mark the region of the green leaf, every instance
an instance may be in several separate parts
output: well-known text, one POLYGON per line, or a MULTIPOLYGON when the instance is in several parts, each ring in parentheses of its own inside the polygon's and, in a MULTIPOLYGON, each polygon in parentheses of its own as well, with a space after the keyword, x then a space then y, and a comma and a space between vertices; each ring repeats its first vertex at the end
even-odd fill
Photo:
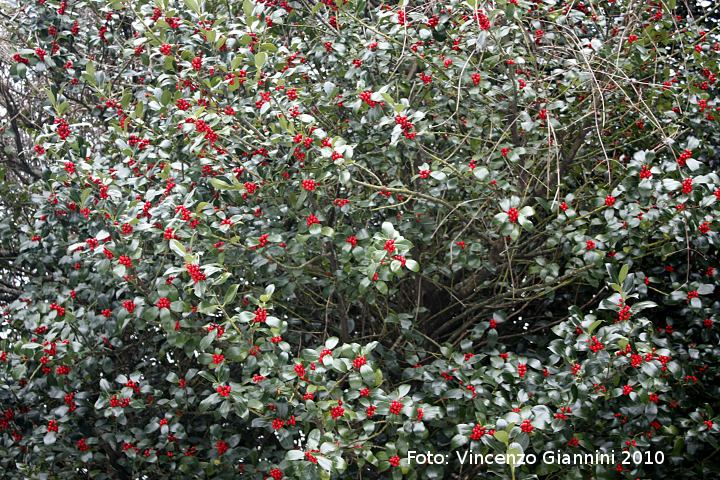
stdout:
POLYGON ((229 190, 235 188, 230 184, 228 183, 216 178, 211 178, 210 181, 211 185, 215 188, 219 190, 229 190))
POLYGON ((375 386, 375 377, 373 368, 366 364, 361 366, 360 373, 365 383, 370 386, 375 386))
POLYGON ((254 6, 251 0, 244 0, 243 3, 243 11, 246 21, 247 25, 249 26, 252 21, 253 15, 254 6))
POLYGON ((55 432, 48 432, 44 435, 43 442, 46 445, 51 445, 55 443, 57 438, 55 432))
POLYGON ((619 284, 623 284, 628 274, 630 266, 628 264, 624 264, 621 268, 618 278, 618 282, 619 284))
POLYGON ((266 64, 267 60, 268 57, 266 52, 258 52, 255 56, 255 65, 258 70, 259 70, 266 64))
POLYGON ((327 458, 323 456, 317 456, 318 465, 324 470, 328 472, 332 471, 332 461, 327 458))
POLYGON ((173 239, 169 241, 169 243, 170 249, 180 257, 184 259, 184 258, 187 253, 186 249, 185 248, 182 244, 182 243, 175 239, 173 239))
POLYGON ((451 439, 450 450, 455 450, 464 445, 468 443, 469 439, 467 435, 457 434, 451 439))
POLYGON ((96 73, 95 66, 93 61, 87 61, 85 68, 85 72, 83 76, 90 85, 95 86, 96 84, 96 76, 95 78, 96 73))
POLYGON ((510 466, 513 471, 519 463, 521 458, 522 458, 523 450, 522 446, 519 443, 515 442, 510 444, 507 450, 507 462, 510 466))
POLYGON ((184 0, 186 5, 194 12, 200 16, 201 12, 200 6, 197 0, 184 0))
POLYGON ((204 351, 210 346, 215 339, 217 335, 217 329, 214 329, 209 333, 202 338, 199 344, 199 350, 204 351))
POLYGON ((509 440, 509 436, 507 432, 502 430, 500 430, 495 432, 494 437, 499 441, 507 445, 509 440))
POLYGON ((383 384, 383 377, 382 370, 380 369, 375 369, 374 374, 375 386, 378 387, 383 384))
POLYGON ((223 304, 225 306, 229 304, 235 299, 239 286, 239 284, 234 284, 230 286, 224 297, 223 304))
POLYGON ((414 272, 418 272, 420 269, 420 267, 417 261, 411 259, 407 259, 405 264, 406 268, 414 272))
POLYGON ((592 334, 596 328, 602 324, 604 322, 601 320, 596 320, 589 326, 588 331, 588 335, 592 335, 592 334))
POLYGON ((397 233, 392 223, 388 222, 383 222, 382 226, 381 227, 382 231, 387 237, 392 239, 395 238, 395 237, 397 233))
POLYGON ((202 411, 206 411, 212 406, 219 402, 221 398, 218 393, 213 393, 199 403, 199 409, 202 411))
POLYGON ((304 459, 305 455, 303 451, 299 450, 291 450, 286 453, 285 459, 289 461, 294 461, 304 459))

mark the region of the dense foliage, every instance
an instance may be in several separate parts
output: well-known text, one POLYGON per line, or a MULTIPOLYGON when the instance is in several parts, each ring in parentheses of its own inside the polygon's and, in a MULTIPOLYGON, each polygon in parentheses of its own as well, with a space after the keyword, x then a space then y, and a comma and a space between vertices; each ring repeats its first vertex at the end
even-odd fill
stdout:
POLYGON ((505 478, 710 478, 719 474, 718 243, 720 104, 716 98, 720 46, 709 23, 674 1, 619 0, 387 3, 348 1, 42 0, 3 7, 2 28, 14 50, 6 58, 11 87, 38 102, 31 120, 18 106, 3 121, 11 139, 32 137, 6 145, 27 185, 6 183, 1 226, 4 316, 0 336, 0 467, 3 478, 281 478, 475 478, 479 474, 505 478), (453 453, 447 465, 420 465, 408 461, 408 451, 448 453, 471 449, 475 452, 611 451, 664 452, 664 463, 592 465, 461 465, 453 453))

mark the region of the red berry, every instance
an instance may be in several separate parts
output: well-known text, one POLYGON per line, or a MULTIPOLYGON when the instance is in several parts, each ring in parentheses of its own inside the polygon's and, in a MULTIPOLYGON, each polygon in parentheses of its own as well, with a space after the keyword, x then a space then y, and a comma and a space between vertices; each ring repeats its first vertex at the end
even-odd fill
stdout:
POLYGON ((366 356, 362 355, 357 357, 356 357, 353 362, 353 366, 358 369, 360 368, 367 363, 366 356))

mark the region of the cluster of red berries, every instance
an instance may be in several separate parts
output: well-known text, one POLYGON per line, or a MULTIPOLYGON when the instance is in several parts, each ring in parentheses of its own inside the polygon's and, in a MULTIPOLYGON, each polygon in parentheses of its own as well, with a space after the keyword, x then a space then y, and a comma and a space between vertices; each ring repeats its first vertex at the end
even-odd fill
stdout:
POLYGON ((312 179, 305 179, 303 180, 302 181, 302 188, 306 190, 307 191, 313 191, 317 188, 317 183, 312 179))
POLYGON ((26 58, 22 57, 19 53, 15 53, 13 56, 13 60, 17 63, 21 63, 26 65, 29 64, 29 60, 26 58))
POLYGON ((251 195, 255 193, 259 187, 258 186, 255 182, 253 182, 247 181, 249 182, 244 182, 244 184, 243 185, 247 194, 251 195))
POLYGON ((693 188, 693 179, 691 178, 687 178, 683 180, 682 185, 682 193, 685 194, 689 194, 692 192, 693 188))
POLYGON ((320 224, 320 222, 318 218, 313 214, 311 214, 306 217, 306 226, 309 227, 315 224, 320 224))
POLYGON ((630 319, 632 314, 630 305, 624 305, 618 313, 618 321, 625 321, 630 319))
POLYGON ((57 133, 61 140, 65 140, 69 137, 71 133, 69 125, 66 120, 62 118, 55 119, 55 123, 57 126, 57 133))
POLYGON ((366 356, 362 355, 360 355, 355 358, 353 362, 353 366, 357 369, 359 369, 364 365, 368 362, 367 361, 366 356))
POLYGON ((254 316, 253 323, 265 323, 267 320, 267 311, 265 308, 259 307, 254 311, 254 316))
POLYGON ((677 159, 677 162, 680 167, 682 167, 686 166, 687 160, 691 159, 693 154, 692 150, 685 149, 679 156, 677 159))
POLYGON ((222 397, 227 397, 229 396, 232 389, 230 385, 221 385, 216 388, 217 393, 222 397))
POLYGON ((604 345, 598 340, 597 336, 592 336, 588 341, 590 344, 590 350, 594 353, 596 353, 601 350, 604 349, 604 345))
POLYGON ((208 325, 207 330, 208 333, 212 332, 213 330, 217 330, 216 338, 221 338, 225 331, 224 327, 221 326, 217 324, 213 323, 213 324, 208 325))
POLYGON ((520 378, 524 378, 527 372, 527 365, 524 363, 520 363, 517 367, 518 375, 519 373, 520 378))
POLYGON ((517 208, 513 207, 511 207, 511 208, 507 210, 508 219, 510 223, 517 223, 519 216, 519 212, 517 208))
POLYGON ((62 317, 64 316, 66 311, 64 307, 61 306, 56 303, 51 303, 49 308, 57 312, 57 316, 62 317))
POLYGON ((523 432, 528 433, 532 432, 534 429, 534 427, 529 419, 525 419, 521 424, 520 427, 523 432))
MULTIPOLYGON (((219 135, 213 131, 211 127, 203 120, 197 120, 191 123, 195 123, 195 130, 201 133, 204 133, 204 137, 208 142, 209 144, 214 146, 215 142, 219 139, 219 135)), ((188 121, 193 119, 185 119, 188 121)))
POLYGON ((491 25, 490 21, 488 17, 484 12, 480 10, 476 10, 474 14, 474 18, 481 30, 486 31, 490 29, 491 25))
POLYGON ((487 430, 483 425, 477 424, 473 427, 470 437, 471 440, 475 441, 479 441, 483 435, 484 436, 487 432, 487 430))
POLYGON ((117 395, 113 395, 110 399, 109 403, 112 408, 124 408, 129 406, 130 402, 130 398, 118 398, 117 395))
POLYGON ((269 242, 269 234, 262 234, 258 239, 258 243, 256 247, 254 248, 261 248, 266 246, 269 242))
POLYGON ((76 443, 77 448, 82 452, 84 452, 90 449, 90 448, 89 444, 88 446, 84 438, 80 438, 76 443))
POLYGON ((361 92, 359 96, 361 100, 367 104, 370 108, 374 108, 377 104, 377 102, 376 102, 371 99, 373 92, 369 90, 368 90, 361 92))
POLYGON ((183 98, 178 98, 175 103, 177 108, 182 111, 184 111, 188 110, 191 106, 190 102, 187 100, 183 98))
POLYGON ((69 407, 69 411, 72 412, 76 410, 77 406, 76 402, 74 401, 75 393, 73 392, 69 392, 71 393, 67 393, 64 397, 64 400, 65 404, 69 407))
POLYGON ((401 412, 403 407, 403 403, 397 400, 393 400, 390 404, 389 410, 390 414, 395 415, 400 415, 401 412))
POLYGON ((184 266, 190 275, 194 283, 197 283, 206 279, 206 275, 202 271, 200 266, 196 264, 189 264, 189 263, 184 266))
POLYGON ((221 456, 227 452, 229 448, 229 447, 228 443, 223 440, 218 440, 215 445, 219 456, 221 456))
POLYGON ((567 420, 568 418, 568 414, 571 413, 571 407, 561 407, 559 412, 557 412, 554 416, 555 419, 563 420, 567 420))
POLYGON ((48 423, 47 427, 47 431, 49 432, 53 432, 57 433, 59 429, 58 424, 56 420, 50 420, 48 423))
POLYGON ((649 166, 647 165, 643 165, 639 174, 640 179, 648 179, 652 178, 652 173, 649 166))
POLYGON ((414 129, 414 124, 409 120, 407 116, 399 115, 395 115, 395 121, 398 126, 399 124, 401 128, 405 137, 410 140, 414 139, 418 133, 414 129))
POLYGON ((132 313, 134 310, 136 306, 133 300, 127 300, 123 302, 123 307, 125 308, 128 313, 132 313))
POLYGON ((342 406, 338 405, 338 406, 332 408, 330 412, 333 419, 336 419, 341 417, 345 414, 345 410, 342 406))

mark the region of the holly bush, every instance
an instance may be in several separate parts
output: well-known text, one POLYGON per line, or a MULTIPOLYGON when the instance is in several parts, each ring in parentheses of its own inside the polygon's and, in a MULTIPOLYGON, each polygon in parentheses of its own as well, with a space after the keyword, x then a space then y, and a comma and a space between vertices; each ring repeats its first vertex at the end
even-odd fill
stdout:
POLYGON ((720 205, 718 67, 720 48, 710 17, 674 0, 380 2, 363 0, 183 0, 43 0, 4 5, 2 29, 12 49, 4 59, 11 82, 40 98, 25 132, 33 141, 23 153, 44 165, 39 180, 27 186, 27 203, 0 222, 3 251, 16 251, 4 272, 3 321, 0 336, 0 462, 4 478, 412 478, 712 478, 720 472, 718 433, 718 209, 720 205), (619 452, 610 465, 462 464, 454 453, 619 452), (447 463, 421 465, 408 459, 409 451, 448 454, 447 463), (644 462, 622 463, 621 451, 641 452, 644 462))

